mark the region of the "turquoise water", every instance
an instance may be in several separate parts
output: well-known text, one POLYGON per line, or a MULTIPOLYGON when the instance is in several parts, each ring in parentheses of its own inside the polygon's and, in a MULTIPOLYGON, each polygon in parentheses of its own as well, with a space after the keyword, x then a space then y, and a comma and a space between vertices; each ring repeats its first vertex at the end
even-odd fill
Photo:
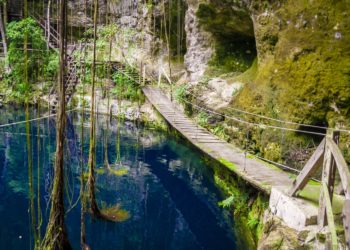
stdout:
MULTIPOLYGON (((212 171, 202 160, 201 154, 183 140, 172 135, 130 122, 113 119, 108 122, 105 116, 97 116, 97 125, 96 196, 101 207, 119 204, 121 208, 129 213, 130 218, 122 222, 109 222, 92 219, 88 213, 85 217, 87 242, 91 249, 236 249, 236 242, 234 232, 234 223, 230 213, 216 204, 224 198, 214 183, 212 171), (104 167, 104 157, 106 149, 111 170, 119 170, 117 175, 104 167)), ((0 249, 33 249, 32 225, 29 209, 29 186, 28 155, 25 124, 20 124, 0 129, 0 249)), ((66 222, 69 239, 74 249, 80 249, 80 202, 79 198, 80 184, 81 158, 86 165, 88 155, 88 146, 89 121, 84 121, 84 140, 81 136, 81 113, 70 113, 67 118, 67 124, 65 152, 66 161, 65 168, 65 192, 66 222)), ((40 209, 43 216, 41 231, 43 236, 49 211, 50 188, 53 180, 53 167, 55 144, 55 120, 52 118, 30 123, 31 153, 33 165, 33 180, 35 200, 34 205, 38 215, 37 202, 40 198, 40 209)), ((0 124, 24 120, 23 108, 16 110, 8 108, 1 111, 0 124)), ((31 110, 30 118, 34 118, 38 115, 35 110, 31 110)))

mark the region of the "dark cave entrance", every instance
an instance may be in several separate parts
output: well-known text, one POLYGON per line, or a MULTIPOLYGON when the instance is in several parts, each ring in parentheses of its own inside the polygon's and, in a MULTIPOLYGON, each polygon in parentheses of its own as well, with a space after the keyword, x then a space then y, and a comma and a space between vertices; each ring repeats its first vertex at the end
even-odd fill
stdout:
POLYGON ((255 39, 253 22, 249 13, 246 9, 242 7, 240 8, 233 6, 234 4, 221 1, 216 1, 214 0, 207 4, 200 4, 197 12, 197 16, 202 27, 213 35, 215 42, 215 54, 210 63, 214 67, 220 70, 220 73, 226 73, 233 72, 242 73, 252 66, 257 56, 256 42, 255 39))

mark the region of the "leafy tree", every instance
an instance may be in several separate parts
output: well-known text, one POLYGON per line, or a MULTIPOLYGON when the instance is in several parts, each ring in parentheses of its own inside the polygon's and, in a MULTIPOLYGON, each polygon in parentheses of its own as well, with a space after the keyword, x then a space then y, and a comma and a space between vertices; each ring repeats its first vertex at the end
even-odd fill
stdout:
POLYGON ((26 84, 27 82, 36 83, 44 78, 57 76, 58 60, 58 52, 47 50, 46 44, 42 29, 37 25, 36 21, 31 18, 27 18, 20 21, 9 23, 6 30, 9 43, 7 58, 11 68, 11 72, 5 77, 12 86, 13 91, 17 93, 18 97, 30 92, 32 88, 32 84, 26 84), (23 47, 25 40, 28 41, 28 56, 26 56, 23 47))

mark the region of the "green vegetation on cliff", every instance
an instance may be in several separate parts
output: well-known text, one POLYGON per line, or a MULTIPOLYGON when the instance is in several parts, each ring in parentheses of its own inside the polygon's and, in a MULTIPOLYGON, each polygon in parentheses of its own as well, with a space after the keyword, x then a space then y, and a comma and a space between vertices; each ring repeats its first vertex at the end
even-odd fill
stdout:
MULTIPOLYGON (((350 126, 350 41, 349 16, 350 2, 345 0, 337 1, 319 1, 313 2, 301 0, 294 1, 288 0, 280 2, 266 1, 227 1, 209 0, 199 4, 197 15, 201 26, 215 38, 215 52, 210 62, 207 77, 221 77, 230 83, 241 82, 243 86, 234 93, 230 105, 219 110, 227 115, 238 116, 242 119, 258 123, 265 123, 280 126, 285 124, 275 123, 251 116, 246 116, 231 110, 230 106, 277 119, 285 120, 314 125, 334 127, 350 126), (255 53, 258 61, 253 62, 255 53), (252 54, 245 54, 248 49, 252 54), (243 72, 239 76, 236 72, 243 72)), ((266 158, 277 162, 292 163, 298 162, 302 165, 312 151, 313 146, 318 143, 321 137, 300 134, 275 130, 250 127, 225 119, 214 126, 222 126, 230 141, 234 141, 243 147, 266 158)), ((349 144, 343 136, 341 145, 345 156, 350 155, 349 144)), ((196 89, 197 95, 200 95, 200 88, 196 89)), ((206 123, 206 127, 214 127, 206 123)))
POLYGON ((47 47, 42 29, 37 24, 31 17, 20 21, 10 22, 7 26, 7 36, 9 44, 7 58, 10 68, 8 72, 3 72, 3 79, 0 84, 1 93, 6 93, 6 102, 12 102, 21 103, 25 101, 25 99, 31 102, 39 96, 43 92, 48 91, 48 87, 53 83, 57 74, 58 58, 57 52, 47 49, 47 47), (25 36, 28 42, 28 53, 25 54, 24 46, 25 36), (50 83, 39 86, 40 82, 50 83), (25 84, 27 80, 30 84, 25 84), (28 72, 24 70, 28 68, 28 72))

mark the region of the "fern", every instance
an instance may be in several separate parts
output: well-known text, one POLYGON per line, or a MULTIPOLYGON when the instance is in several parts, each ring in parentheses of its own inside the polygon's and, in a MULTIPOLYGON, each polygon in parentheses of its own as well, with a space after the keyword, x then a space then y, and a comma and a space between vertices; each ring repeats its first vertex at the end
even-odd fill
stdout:
POLYGON ((230 196, 224 200, 218 203, 220 207, 221 206, 225 208, 231 207, 234 203, 235 199, 234 195, 232 195, 230 196))

